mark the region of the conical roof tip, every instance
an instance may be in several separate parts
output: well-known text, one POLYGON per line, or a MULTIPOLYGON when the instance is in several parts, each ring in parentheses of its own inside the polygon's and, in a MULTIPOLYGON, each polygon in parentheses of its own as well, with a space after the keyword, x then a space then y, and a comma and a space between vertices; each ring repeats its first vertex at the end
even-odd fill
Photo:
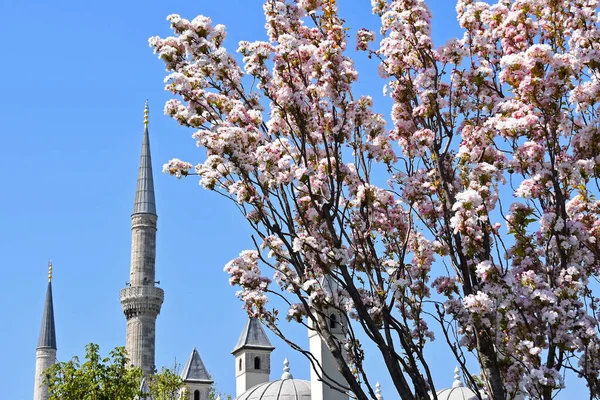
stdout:
POLYGON ((38 343, 37 348, 39 349, 43 348, 56 350, 57 348, 56 342, 55 325, 53 309, 52 284, 49 279, 47 290, 42 319, 38 343))
POLYGON ((189 381, 203 381, 207 383, 211 383, 213 382, 210 376, 207 371, 205 366, 196 348, 194 348, 182 372, 181 377, 184 382, 189 381))
POLYGON ((255 318, 249 318, 244 327, 236 345, 232 353, 236 353, 239 350, 246 347, 253 348, 258 348, 268 350, 273 350, 274 348, 268 338, 259 320, 255 318))
POLYGON ((140 386, 140 390, 141 396, 137 396, 135 400, 154 400, 154 399, 151 394, 151 391, 147 382, 145 378, 143 378, 140 386))
POLYGON ((133 214, 144 213, 152 214, 156 215, 156 211, 154 189, 152 167, 148 128, 148 106, 146 102, 144 113, 144 130, 137 182, 133 214))
POLYGON ((143 378, 140 386, 140 390, 141 392, 146 394, 150 393, 150 390, 147 382, 145 378, 143 378))

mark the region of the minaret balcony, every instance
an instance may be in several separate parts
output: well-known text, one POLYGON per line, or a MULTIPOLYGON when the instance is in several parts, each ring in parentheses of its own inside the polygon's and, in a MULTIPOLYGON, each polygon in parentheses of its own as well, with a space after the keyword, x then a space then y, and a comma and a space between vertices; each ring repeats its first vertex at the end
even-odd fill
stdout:
POLYGON ((121 289, 120 296, 120 303, 121 301, 123 311, 127 318, 137 315, 144 314, 158 315, 162 304, 164 300, 164 292, 162 288, 151 286, 132 286, 121 289))

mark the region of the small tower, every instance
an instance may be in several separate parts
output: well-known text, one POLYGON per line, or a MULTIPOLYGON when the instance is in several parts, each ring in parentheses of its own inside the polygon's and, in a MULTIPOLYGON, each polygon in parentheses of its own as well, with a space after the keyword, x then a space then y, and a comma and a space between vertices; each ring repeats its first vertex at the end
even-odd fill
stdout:
POLYGON ((53 309, 52 287, 51 283, 52 277, 52 261, 49 262, 48 283, 47 290, 42 320, 38 344, 36 350, 36 370, 34 392, 34 400, 47 400, 49 396, 47 386, 45 383, 45 371, 55 363, 57 350, 55 330, 55 325, 53 309))
MULTIPOLYGON (((314 323, 310 318, 308 322, 309 329, 308 331, 310 352, 320 364, 322 371, 311 362, 310 380, 311 384, 311 400, 348 400, 348 395, 343 391, 347 390, 347 384, 341 373, 339 372, 337 362, 329 350, 326 344, 319 334, 316 329, 313 329, 314 323)), ((326 319, 319 323, 325 325, 341 344, 345 338, 344 327, 345 322, 340 314, 335 309, 325 311, 326 319)), ((336 284, 326 277, 322 282, 323 289, 327 292, 330 292, 334 302, 337 302, 338 294, 336 284)))
POLYGON ((208 373, 204 364, 196 348, 194 348, 182 372, 181 377, 188 390, 188 400, 209 400, 210 389, 213 381, 208 373))
POLYGON ((260 323, 260 321, 254 318, 249 318, 232 353, 235 358, 236 384, 236 397, 240 395, 252 387, 261 383, 268 382, 270 373, 270 356, 274 348, 271 344, 260 323))
POLYGON ((126 349, 132 365, 142 368, 145 375, 153 374, 155 370, 155 329, 157 316, 160 312, 164 297, 163 289, 155 286, 155 263, 157 220, 148 129, 148 106, 147 101, 144 112, 144 130, 141 154, 133 212, 131 217, 132 223, 132 243, 129 286, 120 291, 120 301, 127 321, 126 340, 126 349))

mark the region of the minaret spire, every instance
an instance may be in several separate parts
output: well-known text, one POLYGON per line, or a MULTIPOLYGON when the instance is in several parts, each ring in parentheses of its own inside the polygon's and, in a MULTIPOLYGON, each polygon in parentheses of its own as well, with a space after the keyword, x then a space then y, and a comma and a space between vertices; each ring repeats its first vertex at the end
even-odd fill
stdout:
POLYGON ((148 126, 148 115, 149 113, 148 102, 146 101, 144 112, 144 130, 138 175, 136 192, 135 196, 133 214, 143 213, 156 214, 153 178, 150 149, 148 126))
POLYGON ((133 213, 131 217, 132 223, 132 245, 129 286, 121 290, 120 297, 122 308, 127 320, 126 348, 132 365, 141 367, 145 374, 152 374, 155 369, 155 332, 156 318, 160 311, 164 296, 163 290, 155 286, 155 264, 157 217, 155 201, 148 128, 148 105, 146 101, 144 112, 144 131, 133 213))
POLYGON ((51 282, 52 278, 52 262, 50 259, 48 266, 48 284, 44 308, 38 344, 37 348, 47 348, 56 350, 55 322, 54 319, 53 307, 52 288, 51 282))
POLYGON ((52 288, 52 261, 49 261, 48 268, 48 283, 38 343, 36 350, 36 372, 34 392, 34 400, 47 400, 49 396, 47 386, 45 383, 45 371, 55 363, 57 350, 53 307, 52 288))

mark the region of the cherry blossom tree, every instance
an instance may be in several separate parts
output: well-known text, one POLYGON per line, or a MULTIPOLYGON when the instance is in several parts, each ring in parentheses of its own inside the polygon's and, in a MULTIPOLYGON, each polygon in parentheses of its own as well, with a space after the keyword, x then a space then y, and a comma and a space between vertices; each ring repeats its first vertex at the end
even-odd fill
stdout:
POLYGON ((378 63, 384 91, 394 104, 385 114, 374 111, 372 97, 353 95, 352 86, 359 77, 347 46, 348 32, 333 0, 266 0, 263 5, 269 41, 239 42, 236 56, 225 48, 226 28, 201 15, 190 21, 175 15, 168 16, 175 36, 149 39, 151 45, 167 67, 166 88, 176 96, 165 105, 165 113, 193 130, 198 145, 206 149, 206 159, 196 165, 173 158, 163 170, 178 177, 198 173, 202 187, 218 192, 235 203, 255 231, 255 249, 246 250, 224 267, 246 308, 286 341, 279 319, 286 318, 317 330, 336 359, 349 391, 356 399, 375 398, 374 379, 365 372, 361 338, 375 342, 400 399, 434 399, 436 389, 424 350, 433 339, 445 341, 460 365, 469 386, 491 399, 513 399, 521 390, 532 398, 551 399, 564 385, 564 372, 571 371, 588 385, 590 398, 600 398, 600 329, 598 307, 600 208, 598 178, 600 171, 600 35, 596 0, 500 0, 494 4, 473 0, 459 0, 455 9, 464 35, 436 48, 431 39, 431 14, 424 0, 371 0, 373 13, 381 18, 380 33, 362 29, 356 32, 357 48, 378 63), (343 319, 344 338, 334 335, 328 322, 332 310, 343 319), (288 303, 287 309, 271 309, 268 300, 273 295, 288 303))

